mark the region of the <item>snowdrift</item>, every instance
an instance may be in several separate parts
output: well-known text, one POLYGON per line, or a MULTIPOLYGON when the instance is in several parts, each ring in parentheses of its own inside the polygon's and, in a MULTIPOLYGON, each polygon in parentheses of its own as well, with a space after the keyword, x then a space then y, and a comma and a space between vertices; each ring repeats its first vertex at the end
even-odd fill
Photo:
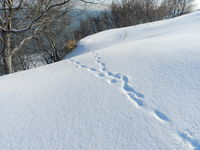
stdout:
POLYGON ((43 67, 0 77, 0 144, 0 148, 6 150, 56 150, 77 150, 83 149, 92 150, 134 150, 200 150, 200 46, 199 42, 200 36, 200 12, 196 12, 191 14, 172 19, 130 27, 106 31, 87 37, 80 41, 78 47, 69 55, 63 61, 43 67))

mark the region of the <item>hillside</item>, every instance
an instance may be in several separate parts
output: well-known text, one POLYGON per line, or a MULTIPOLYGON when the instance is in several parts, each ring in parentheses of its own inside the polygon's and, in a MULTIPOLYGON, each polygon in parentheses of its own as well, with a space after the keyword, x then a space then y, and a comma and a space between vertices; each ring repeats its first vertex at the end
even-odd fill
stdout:
POLYGON ((87 150, 166 150, 200 150, 200 55, 200 12, 196 12, 191 14, 172 19, 130 27, 106 31, 85 38, 80 41, 78 47, 69 55, 63 61, 39 68, 0 77, 0 122, 1 126, 0 131, 0 147, 5 150, 78 150, 82 149, 87 150))

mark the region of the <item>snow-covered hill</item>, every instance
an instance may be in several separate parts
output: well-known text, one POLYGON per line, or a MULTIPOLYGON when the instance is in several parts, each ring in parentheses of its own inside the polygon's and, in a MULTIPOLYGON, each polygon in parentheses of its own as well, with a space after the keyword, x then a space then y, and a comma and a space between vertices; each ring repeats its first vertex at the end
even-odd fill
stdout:
POLYGON ((200 40, 200 12, 199 12, 168 20, 157 22, 120 29, 111 30, 99 33, 88 37, 80 41, 78 48, 61 62, 31 70, 0 77, 0 149, 6 150, 120 150, 200 150, 200 40))

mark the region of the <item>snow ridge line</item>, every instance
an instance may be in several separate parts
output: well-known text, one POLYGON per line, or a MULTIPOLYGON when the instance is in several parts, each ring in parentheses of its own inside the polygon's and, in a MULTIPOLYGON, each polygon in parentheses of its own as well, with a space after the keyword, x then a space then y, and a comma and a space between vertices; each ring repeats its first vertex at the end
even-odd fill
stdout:
MULTIPOLYGON (((98 64, 99 68, 88 67, 88 66, 82 64, 78 61, 72 60, 74 59, 70 59, 68 60, 79 68, 85 70, 90 73, 94 74, 97 77, 102 78, 109 84, 116 87, 116 88, 120 89, 121 92, 137 107, 135 108, 142 108, 146 110, 152 116, 158 121, 162 123, 172 123, 172 122, 167 115, 156 109, 149 108, 145 103, 143 99, 144 99, 144 95, 136 91, 133 87, 129 82, 129 77, 121 73, 114 73, 107 69, 106 64, 105 64, 97 53, 93 53, 92 55, 94 58, 96 63, 98 64)), ((185 143, 186 143, 191 146, 193 150, 200 150, 200 141, 197 140, 192 137, 188 132, 184 132, 178 131, 176 129, 176 134, 175 134, 179 141, 181 140, 182 141, 185 143)))

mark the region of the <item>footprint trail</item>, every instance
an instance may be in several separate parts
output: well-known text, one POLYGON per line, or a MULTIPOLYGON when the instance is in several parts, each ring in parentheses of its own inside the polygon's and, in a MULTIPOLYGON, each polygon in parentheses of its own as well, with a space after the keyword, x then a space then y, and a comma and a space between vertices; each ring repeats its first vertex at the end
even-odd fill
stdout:
POLYGON ((182 140, 190 145, 193 149, 194 150, 200 150, 200 142, 198 140, 194 139, 190 133, 186 132, 182 132, 178 131, 178 135, 179 135, 181 139, 182 137, 182 140))
MULTIPOLYGON (((97 77, 103 79, 109 84, 113 86, 119 90, 117 91, 119 91, 126 96, 128 100, 134 104, 136 108, 141 108, 145 110, 153 117, 158 121, 161 123, 170 123, 172 126, 172 120, 170 120, 170 118, 162 112, 156 109, 153 109, 147 106, 144 100, 144 96, 143 94, 136 91, 129 81, 129 77, 127 75, 120 73, 115 73, 108 69, 106 65, 107 64, 103 62, 101 58, 97 53, 93 53, 92 55, 94 58, 95 62, 99 67, 97 68, 89 67, 80 63, 80 62, 70 59, 68 60, 71 62, 79 68, 87 71, 90 73, 94 74, 97 77)), ((184 133, 186 132, 180 132, 174 127, 173 126, 175 133, 176 131, 176 135, 185 142, 189 144, 195 150, 200 150, 200 141, 197 140, 190 137, 189 134, 184 133)))
POLYGON ((99 71, 100 71, 107 76, 106 77, 105 80, 110 84, 114 85, 122 91, 122 93, 126 95, 130 101, 131 100, 137 107, 143 107, 145 105, 143 101, 142 102, 142 98, 144 98, 144 95, 140 93, 136 92, 136 90, 129 84, 129 80, 128 76, 125 75, 121 73, 116 73, 116 74, 107 69, 106 65, 102 60, 101 62, 101 57, 96 54, 96 53, 92 55, 95 59, 95 61, 99 66, 99 71))

